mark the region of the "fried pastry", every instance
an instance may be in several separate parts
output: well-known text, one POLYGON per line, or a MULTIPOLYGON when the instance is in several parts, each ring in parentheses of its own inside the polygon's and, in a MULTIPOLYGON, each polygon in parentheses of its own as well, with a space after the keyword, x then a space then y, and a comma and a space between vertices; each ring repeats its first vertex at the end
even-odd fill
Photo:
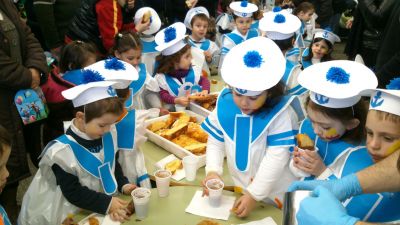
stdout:
POLYGON ((205 143, 196 143, 194 144, 188 145, 184 147, 185 149, 190 151, 191 152, 196 155, 200 155, 205 153, 207 144, 205 143))
POLYGON ((100 225, 100 223, 98 219, 94 217, 91 217, 88 219, 89 225, 100 225))
POLYGON ((191 137, 195 139, 200 142, 205 143, 207 142, 208 138, 208 134, 202 129, 200 125, 196 123, 191 123, 191 121, 188 125, 186 134, 190 137, 191 137))
POLYGON ((169 171, 173 174, 177 171, 175 170, 181 169, 183 168, 182 161, 178 159, 176 159, 170 162, 165 165, 165 169, 169 171))
POLYGON ((153 132, 156 132, 165 128, 166 126, 167 128, 167 124, 166 121, 157 121, 153 123, 148 126, 147 129, 148 129, 153 132))
POLYGON ((151 11, 150 10, 146 12, 145 12, 142 18, 142 23, 147 23, 150 19, 151 15, 151 11))
POLYGON ((296 138, 297 138, 298 147, 302 149, 313 150, 314 150, 314 143, 311 139, 307 134, 297 134, 296 138))

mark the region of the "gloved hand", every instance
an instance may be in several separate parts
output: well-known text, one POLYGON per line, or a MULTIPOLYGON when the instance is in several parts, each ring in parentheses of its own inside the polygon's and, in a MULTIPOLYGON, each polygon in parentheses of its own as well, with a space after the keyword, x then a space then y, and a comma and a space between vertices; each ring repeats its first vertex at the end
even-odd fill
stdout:
POLYGON ((318 186, 323 186, 331 192, 341 201, 343 201, 353 196, 357 195, 362 194, 362 189, 357 177, 354 173, 344 177, 340 179, 334 180, 323 180, 301 181, 297 181, 292 183, 287 192, 291 192, 297 190, 314 190, 318 186))
POLYGON ((347 215, 346 210, 341 203, 337 200, 335 196, 325 188, 321 186, 319 186, 312 192, 311 196, 306 198, 300 202, 300 208, 296 216, 299 225, 354 225, 360 219, 347 215))

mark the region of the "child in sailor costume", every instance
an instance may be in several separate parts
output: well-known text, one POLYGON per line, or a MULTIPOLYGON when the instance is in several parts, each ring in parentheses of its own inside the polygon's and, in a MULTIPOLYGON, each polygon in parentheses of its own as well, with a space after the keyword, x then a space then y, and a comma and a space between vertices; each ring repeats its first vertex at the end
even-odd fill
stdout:
POLYGON ((286 85, 288 93, 292 95, 301 95, 308 90, 300 86, 297 81, 298 74, 301 72, 301 66, 298 59, 300 52, 299 48, 293 48, 293 44, 296 34, 295 32, 300 28, 301 24, 300 20, 295 16, 289 13, 285 10, 281 10, 279 7, 275 7, 274 10, 266 13, 264 13, 264 17, 260 20, 260 24, 259 28, 266 33, 266 37, 267 37, 274 41, 280 48, 285 56, 286 60, 286 66, 285 73, 281 81, 286 85))
POLYGON ((214 66, 218 66, 219 61, 219 57, 220 51, 218 46, 214 42, 210 40, 205 38, 209 24, 209 13, 206 8, 202 7, 196 7, 189 10, 186 15, 184 22, 185 26, 192 32, 189 36, 188 41, 190 45, 198 50, 202 50, 200 52, 204 54, 205 62, 202 68, 210 74, 209 66, 213 65, 214 66))
MULTIPOLYGON (((360 123, 358 127, 363 130, 365 125, 360 122, 366 119, 361 110, 357 105, 361 103, 364 109, 364 102, 360 102, 361 97, 360 92, 377 86, 377 80, 373 72, 363 65, 352 61, 331 61, 311 66, 305 70, 299 77, 299 82, 311 91, 310 98, 314 103, 324 107, 335 108, 337 114, 345 114, 338 112, 345 110, 354 111, 354 119, 358 119, 360 123), (349 79, 349 83, 343 82, 330 85, 328 80, 329 72, 333 68, 339 68, 343 70, 341 76, 335 77, 345 82, 347 74, 349 79), (314 79, 308 79, 312 75, 314 79)), ((315 157, 310 157, 309 151, 305 150, 299 154, 295 149, 294 158, 298 162, 295 166, 292 160, 290 165, 293 173, 299 176, 302 172, 310 173, 315 176, 306 177, 306 179, 331 180, 338 179, 357 172, 373 164, 373 162, 365 146, 364 140, 365 136, 364 132, 358 132, 363 135, 362 139, 355 142, 355 136, 350 140, 351 132, 355 133, 349 129, 343 133, 337 128, 337 137, 333 140, 327 141, 325 133, 319 130, 322 126, 329 126, 324 128, 326 131, 330 125, 320 125, 315 121, 320 121, 312 107, 306 107, 314 112, 309 112, 310 119, 305 120, 302 125, 299 132, 308 134, 311 138, 315 140, 315 148, 323 165, 322 172, 315 174, 318 169, 310 170, 304 169, 306 166, 303 161, 313 162, 316 166, 315 157)), ((346 208, 348 214, 366 221, 374 221, 382 215, 378 214, 373 215, 374 207, 382 201, 382 197, 376 194, 368 194, 350 198, 343 203, 346 208)), ((329 124, 329 116, 323 122, 329 124)), ((311 174, 302 174, 306 176, 311 174)), ((335 126, 333 125, 330 130, 335 126)))
POLYGON ((299 100, 294 96, 283 96, 283 87, 279 82, 284 72, 284 57, 276 44, 264 37, 257 37, 233 47, 226 57, 228 63, 222 65, 222 78, 232 88, 225 88, 219 95, 216 108, 206 119, 201 126, 209 134, 206 157, 206 177, 203 181, 203 186, 208 179, 217 178, 221 179, 224 155, 226 154, 229 172, 236 186, 244 190, 244 195, 233 205, 237 209, 235 213, 240 217, 248 215, 256 201, 276 202, 279 207, 281 203, 283 194, 288 186, 295 178, 290 172, 288 166, 290 155, 289 148, 294 145, 294 135, 297 131, 297 123, 291 104, 299 100), (260 49, 260 45, 265 47, 260 49))
MULTIPOLYGON (((357 174, 351 174, 340 179, 331 179, 328 181, 310 181, 294 182, 288 190, 293 191, 299 189, 311 190, 318 186, 323 186, 329 189, 346 206, 348 215, 341 215, 339 219, 338 213, 332 212, 332 215, 338 215, 329 219, 337 221, 345 219, 348 221, 357 221, 362 220, 370 222, 388 223, 398 223, 400 220, 400 205, 398 204, 400 200, 400 192, 387 192, 372 194, 365 194, 357 174), (354 206, 353 210, 348 210, 350 203, 354 206)), ((400 142, 400 131, 399 127, 400 119, 400 111, 398 106, 400 102, 400 77, 392 81, 385 89, 367 90, 366 93, 371 93, 370 108, 368 113, 366 125, 367 135, 367 144, 368 152, 373 159, 374 163, 379 162, 399 150, 400 142)), ((350 165, 344 164, 337 170, 344 170, 350 165)), ((331 208, 332 202, 326 202, 326 207, 331 208)), ((390 176, 385 179, 392 179, 390 176)), ((317 223, 309 224, 316 225, 317 223)))
POLYGON ((315 33, 312 41, 309 47, 304 50, 302 54, 301 60, 301 64, 302 64, 304 69, 314 64, 318 63, 332 60, 331 54, 333 51, 333 47, 335 43, 341 41, 339 37, 335 34, 327 30, 319 29, 315 29, 315 33))
POLYGON ((153 77, 155 73, 154 68, 155 64, 155 60, 159 52, 154 48, 158 45, 155 42, 154 34, 160 29, 161 25, 161 21, 157 13, 153 8, 147 7, 142 7, 135 13, 134 20, 135 26, 140 23, 144 14, 149 11, 151 12, 150 23, 149 29, 146 30, 140 33, 140 38, 143 46, 142 51, 142 62, 146 65, 147 71, 153 77))
POLYGON ((117 34, 115 38, 115 44, 113 47, 113 52, 115 57, 125 62, 130 64, 136 68, 139 74, 139 78, 131 83, 129 87, 130 95, 127 99, 126 104, 127 108, 133 108, 137 110, 142 110, 150 108, 156 108, 161 109, 162 107, 161 101, 158 94, 159 90, 158 84, 156 80, 147 72, 146 64, 142 63, 141 60, 143 46, 137 34, 130 32, 123 32, 117 34))
MULTIPOLYGON (((126 213, 131 210, 127 208, 128 202, 112 196, 119 191, 128 195, 137 185, 131 184, 123 174, 120 165, 116 159, 118 151, 116 130, 114 124, 122 112, 123 105, 116 95, 114 87, 128 86, 129 84, 112 81, 107 81, 96 71, 87 70, 83 73, 89 83, 82 84, 61 92, 65 98, 72 100, 74 107, 81 107, 77 113, 66 133, 47 145, 42 154, 38 170, 24 197, 18 223, 22 225, 29 224, 60 224, 71 213, 77 213, 80 209, 84 209, 102 214, 109 214, 113 220, 124 221, 127 217, 126 213)), ((130 77, 137 80, 137 74, 130 77)))
POLYGON ((186 28, 183 23, 177 22, 159 32, 156 36, 157 50, 161 51, 161 55, 157 57, 157 61, 159 64, 155 78, 157 81, 160 88, 160 97, 168 110, 175 111, 175 107, 187 107, 189 103, 188 95, 194 93, 198 95, 205 95, 209 93, 210 87, 209 80, 205 77, 201 76, 201 71, 202 65, 192 64, 191 46, 186 42, 185 37, 186 28))
MULTIPOLYGON (((128 87, 120 85, 116 87, 118 97, 126 99, 124 112, 116 123, 115 126, 117 134, 117 144, 119 151, 118 161, 120 164, 124 175, 128 178, 129 182, 141 187, 151 188, 150 181, 145 164, 144 155, 140 148, 140 146, 148 139, 145 135, 146 129, 144 121, 149 117, 156 117, 160 114, 158 109, 141 110, 137 110, 126 103, 127 102, 132 101, 132 92, 137 92, 136 88, 132 88, 132 83, 136 82, 141 79, 142 74, 138 73, 134 67, 124 61, 111 58, 112 59, 102 60, 84 69, 96 71, 102 75, 106 81, 111 81, 122 82, 129 85, 128 87), (119 67, 118 71, 110 69, 108 64, 110 64, 117 68, 119 67), (130 82, 133 77, 139 77, 137 80, 130 82)), ((139 88, 141 86, 135 86, 139 88)))
POLYGON ((252 18, 253 13, 257 11, 258 7, 250 2, 249 4, 247 0, 233 2, 229 5, 233 12, 235 24, 236 26, 234 30, 230 33, 223 35, 221 39, 222 46, 221 47, 221 53, 219 65, 219 71, 222 66, 225 55, 229 52, 231 48, 249 39, 259 36, 258 30, 254 28, 250 29, 252 18))

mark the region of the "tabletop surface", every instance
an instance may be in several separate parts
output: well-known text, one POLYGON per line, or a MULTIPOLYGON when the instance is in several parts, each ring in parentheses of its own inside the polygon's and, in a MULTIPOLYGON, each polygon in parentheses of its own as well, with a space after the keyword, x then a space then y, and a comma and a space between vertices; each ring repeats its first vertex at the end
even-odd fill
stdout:
MULTIPOLYGON (((148 225, 195 225, 206 218, 184 212, 187 206, 188 206, 196 191, 201 189, 200 187, 186 186, 176 186, 174 187, 170 187, 170 193, 168 197, 162 198, 158 197, 157 190, 152 188, 148 217, 142 220, 137 220, 135 214, 131 216, 130 220, 122 224, 126 225, 133 224, 148 225)), ((282 216, 282 211, 272 206, 261 203, 257 203, 256 207, 249 216, 243 219, 237 217, 233 214, 230 215, 228 221, 210 219, 222 225, 240 224, 262 219, 266 217, 272 217, 277 224, 281 224, 282 216)), ((74 221, 78 221, 84 218, 90 214, 89 212, 82 212, 74 216, 74 221)), ((229 196, 239 196, 239 194, 233 192, 225 191, 222 194, 229 196)), ((129 201, 130 196, 123 195, 122 198, 129 201)))

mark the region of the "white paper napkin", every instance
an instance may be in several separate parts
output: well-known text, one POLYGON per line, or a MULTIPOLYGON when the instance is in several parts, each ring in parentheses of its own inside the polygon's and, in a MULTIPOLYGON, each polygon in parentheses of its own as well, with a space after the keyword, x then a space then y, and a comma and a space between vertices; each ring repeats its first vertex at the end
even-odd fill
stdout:
POLYGON ((267 217, 261 220, 255 221, 253 221, 248 223, 242 224, 238 224, 241 225, 277 225, 275 221, 270 217, 267 217))
POLYGON ((231 196, 224 196, 223 194, 221 201, 221 205, 218 207, 213 207, 209 205, 209 201, 208 196, 206 196, 202 197, 202 191, 196 191, 196 192, 190 203, 186 209, 186 212, 200 216, 211 218, 224 220, 228 220, 230 213, 235 201, 235 197, 231 196))
MULTIPOLYGON (((162 159, 156 163, 155 162, 155 167, 159 169, 164 169, 166 164, 176 159, 179 159, 173 154, 171 154, 166 157, 162 159)), ((175 171, 175 173, 170 177, 177 181, 182 180, 185 176, 185 172, 183 168, 175 171)))
POLYGON ((104 216, 104 215, 99 214, 95 213, 93 213, 88 216, 80 221, 79 221, 78 225, 89 225, 89 219, 90 217, 94 217, 98 219, 101 225, 121 225, 121 223, 116 221, 113 221, 110 217, 109 215, 104 216))

